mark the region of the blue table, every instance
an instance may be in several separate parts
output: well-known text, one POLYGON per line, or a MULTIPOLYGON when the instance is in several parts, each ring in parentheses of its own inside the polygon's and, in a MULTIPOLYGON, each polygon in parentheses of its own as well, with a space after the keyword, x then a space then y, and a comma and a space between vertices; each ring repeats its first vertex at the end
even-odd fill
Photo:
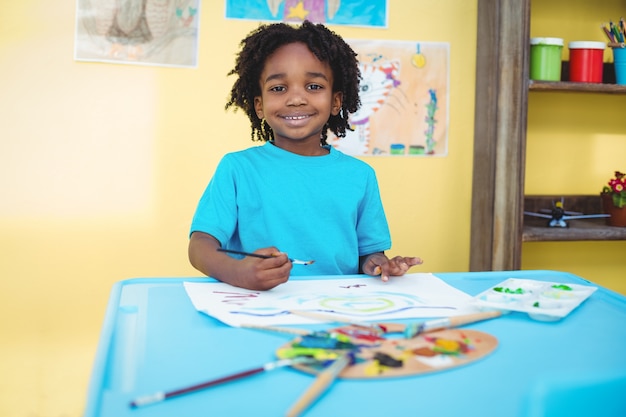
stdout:
MULTIPOLYGON (((486 415, 502 417, 577 416, 626 416, 626 297, 601 287, 561 322, 543 322, 532 320, 524 313, 512 313, 496 319, 467 326, 494 335, 500 343, 494 353, 472 364, 440 372, 417 376, 375 380, 339 380, 304 413, 302 417, 369 416, 425 416, 450 417, 486 415)), ((118 282, 112 289, 89 386, 85 417, 282 416, 313 381, 313 376, 288 368, 283 368, 133 410, 128 403, 137 397, 163 390, 168 391, 258 366, 275 359, 274 351, 294 336, 247 329, 231 328, 195 310, 183 288, 183 281, 211 282, 211 278, 141 278, 118 282)), ((594 284, 572 274, 550 271, 509 271, 505 272, 442 273, 435 274, 451 285, 474 296, 508 278, 522 278, 588 285, 594 284)))

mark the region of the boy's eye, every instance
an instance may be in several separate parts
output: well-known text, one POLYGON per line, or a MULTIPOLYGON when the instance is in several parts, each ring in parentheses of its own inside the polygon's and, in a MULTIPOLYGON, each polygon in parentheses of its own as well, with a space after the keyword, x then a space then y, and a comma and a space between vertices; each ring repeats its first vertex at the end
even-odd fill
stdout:
POLYGON ((309 89, 314 90, 318 90, 323 89, 323 86, 316 84, 312 84, 308 86, 309 89))
POLYGON ((285 87, 283 86, 276 86, 272 87, 268 90, 275 92, 280 92, 285 91, 285 87))

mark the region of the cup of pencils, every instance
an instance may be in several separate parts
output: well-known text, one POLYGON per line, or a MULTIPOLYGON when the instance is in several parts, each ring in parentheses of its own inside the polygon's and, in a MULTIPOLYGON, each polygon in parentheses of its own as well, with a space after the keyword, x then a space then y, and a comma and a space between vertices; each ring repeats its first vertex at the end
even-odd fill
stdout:
POLYGON ((626 85, 626 24, 623 17, 618 23, 611 22, 602 26, 602 28, 609 41, 608 46, 613 50, 613 59, 616 78, 616 84, 621 85, 626 85))

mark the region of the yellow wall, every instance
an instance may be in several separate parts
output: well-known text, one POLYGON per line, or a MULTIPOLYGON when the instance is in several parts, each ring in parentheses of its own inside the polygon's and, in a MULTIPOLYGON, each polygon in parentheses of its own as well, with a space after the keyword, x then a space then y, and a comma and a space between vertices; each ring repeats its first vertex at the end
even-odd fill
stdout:
MULTIPOLYGON (((602 188, 613 175, 615 170, 626 171, 626 95, 609 95, 595 94, 530 92, 529 99, 527 150, 526 194, 562 195, 573 194, 599 194, 602 188)), ((626 294, 626 241, 604 242, 528 242, 523 245, 522 269, 553 269, 571 272, 597 283, 626 294)), ((626 12, 626 0, 609 0, 601 2, 590 2, 586 0, 553 0, 549 1, 533 1, 531 11, 531 37, 559 37, 564 39, 563 60, 569 60, 568 42, 586 40, 607 42, 599 26, 611 19, 616 21, 626 12)), ((608 47, 605 51, 605 62, 612 62, 612 53, 608 47)))
MULTIPOLYGON (((207 0, 202 3, 199 66, 196 70, 75 62, 73 58, 75 1, 22 0, 4 3, 0 19, 0 270, 2 282, 0 290, 0 416, 79 416, 83 409, 87 383, 111 285, 128 277, 177 276, 198 275, 188 264, 186 253, 188 226, 196 204, 220 157, 226 152, 250 146, 248 123, 242 114, 222 111, 231 80, 225 80, 241 38, 258 24, 254 22, 224 21, 223 1, 207 0)), ((390 1, 388 29, 332 27, 346 38, 372 38, 451 42, 449 156, 442 158, 418 159, 368 159, 377 171, 395 243, 391 253, 420 256, 426 261, 420 271, 462 271, 468 269, 476 27, 476 1, 390 1)))

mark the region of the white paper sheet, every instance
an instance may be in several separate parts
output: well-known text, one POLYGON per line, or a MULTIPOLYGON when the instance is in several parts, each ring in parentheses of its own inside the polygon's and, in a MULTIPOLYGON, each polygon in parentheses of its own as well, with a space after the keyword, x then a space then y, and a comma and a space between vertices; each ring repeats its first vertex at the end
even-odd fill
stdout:
POLYGON ((446 283, 432 274, 416 273, 398 277, 392 277, 389 282, 384 282, 379 279, 361 276, 321 276, 311 280, 303 280, 293 279, 269 291, 255 291, 238 288, 221 282, 209 283, 184 282, 184 287, 195 308, 199 311, 215 318, 229 325, 237 327, 244 325, 284 325, 320 323, 314 320, 290 313, 290 311, 298 310, 349 317, 356 321, 381 321, 397 319, 439 317, 446 317, 472 313, 478 311, 471 303, 472 297, 446 283))

